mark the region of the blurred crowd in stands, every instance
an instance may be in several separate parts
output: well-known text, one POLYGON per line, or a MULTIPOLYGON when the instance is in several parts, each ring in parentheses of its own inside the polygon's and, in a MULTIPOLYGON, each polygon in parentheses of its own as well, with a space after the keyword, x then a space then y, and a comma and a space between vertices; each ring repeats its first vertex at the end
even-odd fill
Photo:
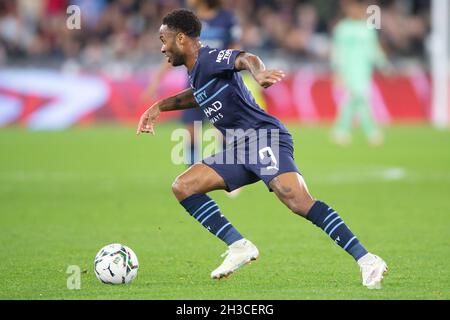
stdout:
MULTIPOLYGON (((70 61, 88 68, 95 68, 105 63, 131 61, 137 65, 144 62, 161 60, 158 30, 162 17, 171 10, 185 5, 185 0, 0 0, 0 65, 26 64, 39 65, 60 65, 70 61), (81 30, 69 30, 66 26, 67 14, 66 10, 69 5, 78 5, 81 9, 81 30)), ((340 1, 320 0, 222 0, 223 6, 237 15, 242 30, 241 43, 243 48, 267 55, 282 55, 297 61, 310 62, 328 62, 331 33, 340 16, 340 1)), ((427 42, 430 30, 430 0, 373 0, 382 8, 381 27, 379 34, 381 43, 390 59, 411 58, 426 62, 427 50, 427 42)))

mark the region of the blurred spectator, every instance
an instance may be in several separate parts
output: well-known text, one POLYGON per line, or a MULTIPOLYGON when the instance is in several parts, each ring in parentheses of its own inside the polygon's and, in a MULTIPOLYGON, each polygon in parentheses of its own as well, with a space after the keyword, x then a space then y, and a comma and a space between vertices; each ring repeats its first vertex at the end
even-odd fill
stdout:
MULTIPOLYGON (((100 68, 112 61, 126 61, 137 66, 145 61, 160 61, 159 53, 160 45, 157 32, 162 16, 172 9, 186 6, 186 0, 9 0, 1 0, 0 5, 0 63, 52 64, 61 65, 68 61, 90 68, 100 68), (74 4, 81 8, 82 30, 70 30, 66 28, 67 6, 74 4)), ((339 2, 326 0, 222 0, 224 7, 235 12, 242 26, 242 44, 244 49, 259 50, 259 54, 282 54, 297 62, 316 60, 326 62, 328 58, 332 31, 336 22, 340 18, 339 2)), ((378 0, 383 9, 380 36, 383 46, 389 55, 395 57, 411 56, 423 59, 425 53, 424 41, 429 32, 429 0, 378 0)))
POLYGON ((328 35, 319 33, 319 19, 317 9, 310 3, 300 4, 297 8, 296 7, 294 20, 286 36, 284 47, 294 53, 300 54, 311 59, 315 57, 325 59, 329 50, 328 45, 328 35))
POLYGON ((413 9, 412 2, 409 3, 405 1, 390 1, 383 7, 382 29, 381 38, 389 54, 395 56, 418 56, 423 57, 425 54, 424 40, 426 37, 428 30, 428 9, 424 9, 420 14, 416 14, 413 9))

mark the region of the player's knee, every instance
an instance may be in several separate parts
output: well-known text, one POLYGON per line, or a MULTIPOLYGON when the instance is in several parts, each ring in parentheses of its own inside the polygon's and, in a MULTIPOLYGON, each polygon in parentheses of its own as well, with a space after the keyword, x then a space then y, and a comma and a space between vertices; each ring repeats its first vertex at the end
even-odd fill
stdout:
POLYGON ((172 191, 176 197, 179 201, 183 200, 192 195, 192 189, 189 184, 181 177, 179 177, 173 182, 172 187, 172 191))

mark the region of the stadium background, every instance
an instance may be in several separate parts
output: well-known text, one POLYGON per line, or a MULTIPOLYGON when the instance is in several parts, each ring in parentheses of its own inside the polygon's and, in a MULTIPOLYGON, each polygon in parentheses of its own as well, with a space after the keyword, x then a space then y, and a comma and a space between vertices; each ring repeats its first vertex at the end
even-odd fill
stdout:
MULTIPOLYGON (((0 114, 0 126, 16 123, 39 129, 64 128, 73 124, 112 120, 119 122, 134 122, 150 102, 140 94, 150 80, 156 64, 161 62, 160 45, 157 33, 159 18, 172 9, 184 4, 180 1, 136 1, 132 0, 110 1, 4 1, 2 6, 0 63, 9 67, 0 74, 0 88, 5 109, 0 114), (68 16, 66 10, 69 4, 79 5, 82 13, 82 29, 70 30, 64 27, 68 16), (61 99, 52 99, 55 95, 61 99)), ((284 120, 307 122, 330 121, 334 119, 340 95, 332 86, 329 64, 331 33, 340 16, 339 1, 224 1, 224 6, 237 14, 242 28, 242 48, 261 55, 269 66, 277 66, 289 71, 288 80, 265 92, 269 111, 284 120)), ((430 20, 430 1, 382 1, 382 24, 379 37, 389 57, 399 69, 393 80, 378 75, 374 81, 371 99, 376 117, 381 123, 400 122, 425 122, 430 118, 431 90, 427 62, 429 56, 430 20)), ((158 94, 164 97, 182 89, 185 82, 185 72, 179 68, 166 77, 158 94)))
MULTIPOLYGON (((393 76, 375 75, 370 95, 375 117, 385 128, 386 144, 370 148, 358 132, 354 144, 344 148, 329 143, 330 126, 342 94, 333 88, 329 57, 332 31, 341 14, 339 1, 223 0, 224 6, 238 16, 242 30, 241 44, 245 49, 260 55, 269 67, 278 67, 287 71, 287 80, 264 92, 268 111, 288 123, 296 142, 296 159, 315 196, 328 199, 348 219, 355 232, 392 265, 385 291, 371 293, 360 288, 356 267, 312 227, 292 216, 272 198, 267 197, 263 186, 250 186, 237 199, 229 199, 222 193, 213 193, 226 214, 261 246, 264 259, 224 283, 210 283, 208 275, 218 262, 221 246, 191 221, 171 195, 170 183, 185 167, 171 164, 171 132, 179 126, 176 112, 164 114, 158 127, 156 137, 135 138, 133 129, 140 115, 152 102, 143 98, 142 93, 162 59, 157 31, 162 15, 185 4, 176 0, 143 1, 135 0, 50 0, 45 1, 7 0, 0 2, 0 223, 3 256, 8 260, 0 266, 2 273, 0 297, 18 299, 105 298, 182 299, 236 298, 267 299, 409 299, 450 299, 449 246, 450 137, 448 129, 438 130, 431 127, 433 102, 431 33, 432 29, 431 0, 384 0, 375 2, 383 8, 379 40, 396 70, 393 76), (135 250, 142 264, 136 283, 124 288, 105 287, 96 280, 91 266, 96 250, 110 242, 123 242, 135 250), (69 290, 66 286, 68 265, 80 265, 82 272, 82 290, 69 290), (81 6, 81 30, 66 29, 67 7, 72 4, 81 6)), ((163 79, 157 96, 165 97, 184 88, 185 72, 176 68, 163 79)))

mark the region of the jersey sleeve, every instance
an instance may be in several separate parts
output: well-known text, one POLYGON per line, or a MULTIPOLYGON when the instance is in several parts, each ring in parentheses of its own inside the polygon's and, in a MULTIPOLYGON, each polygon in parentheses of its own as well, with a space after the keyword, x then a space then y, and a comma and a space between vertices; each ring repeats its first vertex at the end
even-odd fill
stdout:
POLYGON ((240 50, 234 50, 230 49, 224 50, 220 50, 216 49, 218 50, 213 50, 207 53, 206 65, 209 73, 214 76, 227 76, 236 71, 235 68, 235 61, 238 55, 244 51, 240 50))

